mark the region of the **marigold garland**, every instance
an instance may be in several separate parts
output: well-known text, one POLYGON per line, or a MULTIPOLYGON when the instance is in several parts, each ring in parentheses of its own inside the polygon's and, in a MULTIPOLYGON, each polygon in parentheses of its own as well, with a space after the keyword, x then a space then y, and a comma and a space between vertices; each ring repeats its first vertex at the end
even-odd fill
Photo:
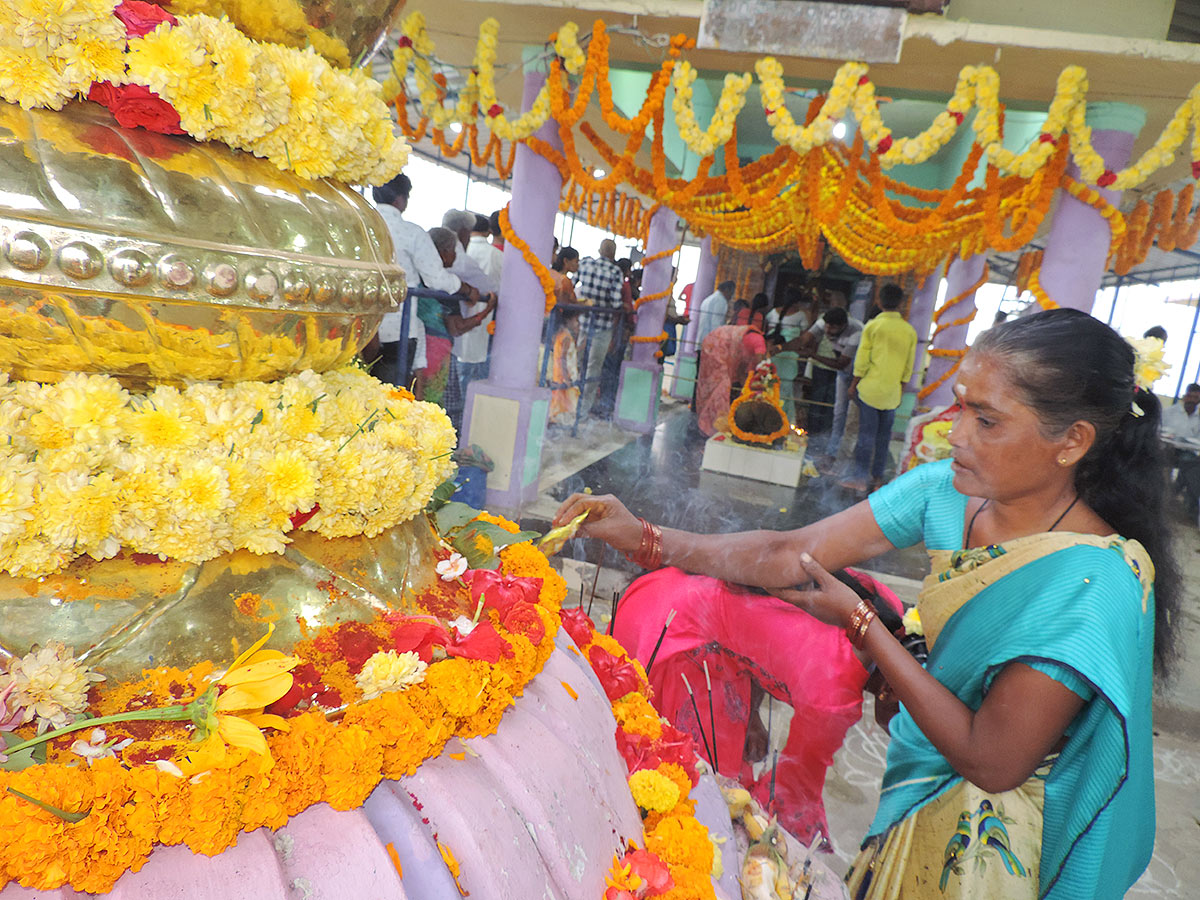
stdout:
POLYGON ((511 225, 507 205, 500 211, 499 224, 506 243, 510 243, 519 250, 523 258, 530 267, 537 278, 545 294, 545 314, 549 315, 556 304, 556 297, 554 276, 549 268, 541 261, 524 240, 519 237, 511 225))
MULTIPOLYGON (((185 844, 196 852, 214 855, 233 845, 240 833, 263 827, 277 828, 312 804, 323 801, 340 810, 359 808, 380 780, 410 774, 426 759, 439 754, 449 739, 494 733, 504 713, 553 653, 565 583, 531 544, 521 544, 500 553, 503 573, 543 579, 535 606, 545 631, 536 646, 521 632, 508 632, 494 609, 487 614, 503 652, 495 663, 454 656, 430 663, 423 682, 364 701, 346 667, 345 653, 363 641, 385 642, 407 622, 429 624, 427 619, 382 618, 370 623, 346 623, 323 630, 292 649, 304 664, 293 673, 298 680, 319 676, 324 690, 339 665, 347 674, 339 683, 342 699, 325 703, 346 706, 340 721, 331 721, 320 706, 289 716, 286 730, 269 734, 271 766, 264 768, 261 756, 239 752, 194 782, 153 761, 170 759, 188 745, 177 724, 166 742, 140 738, 123 755, 137 754, 140 761, 125 768, 116 758, 96 759, 91 767, 51 763, 0 773, 0 887, 9 880, 40 891, 67 885, 85 892, 106 893, 126 870, 140 868, 156 844, 185 844), (10 787, 69 812, 87 812, 86 817, 73 825, 7 792, 10 787), (352 625, 356 635, 336 636, 352 625)), ((150 669, 141 680, 102 691, 96 710, 104 715, 127 707, 185 702, 204 685, 213 665, 204 662, 190 670, 150 669)), ((52 748, 51 758, 66 763, 72 756, 52 748)))
MULTIPOLYGON (((952 327, 971 324, 977 314, 977 308, 973 308, 969 314, 949 322, 940 322, 949 310, 973 294, 986 283, 989 276, 989 266, 985 263, 981 276, 972 286, 948 299, 937 308, 932 319, 937 326, 933 335, 933 340, 944 330, 952 327)), ((966 350, 933 347, 929 351, 931 356, 954 359, 953 364, 938 378, 922 387, 918 392, 918 401, 923 401, 956 374, 966 350)))

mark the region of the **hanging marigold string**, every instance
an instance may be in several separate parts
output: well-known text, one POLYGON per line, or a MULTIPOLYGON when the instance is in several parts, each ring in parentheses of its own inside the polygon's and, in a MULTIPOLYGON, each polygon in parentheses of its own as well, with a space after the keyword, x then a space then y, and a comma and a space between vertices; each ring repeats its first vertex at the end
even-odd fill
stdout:
POLYGON ((512 227, 509 217, 508 204, 500 210, 499 219, 500 228, 506 243, 510 243, 518 249, 524 259, 533 271, 545 293, 545 314, 549 314, 556 304, 555 280, 551 271, 537 256, 530 248, 527 243, 518 236, 512 227))
POLYGON ((1144 198, 1139 200, 1126 219, 1127 229, 1121 244, 1110 261, 1114 272, 1119 275, 1126 275, 1136 266, 1145 261, 1150 249, 1155 243, 1165 252, 1192 247, 1200 236, 1200 208, 1192 209, 1195 186, 1189 183, 1177 195, 1169 190, 1162 190, 1155 195, 1152 208, 1144 198))
POLYGON ((1041 266, 1045 251, 1039 249, 1024 251, 1018 260, 1014 277, 1014 282, 1018 296, 1027 291, 1029 286, 1030 276, 1041 266))
POLYGON ((944 383, 955 375, 967 351, 963 349, 931 348, 928 353, 933 357, 955 360, 949 369, 933 382, 922 387, 918 392, 918 400, 922 401, 944 383))
POLYGON ((969 325, 977 315, 977 308, 972 308, 969 314, 954 320, 945 322, 941 321, 951 308, 957 305, 967 298, 973 296, 977 290, 987 283, 989 275, 989 266, 985 263, 980 277, 973 285, 956 295, 948 299, 936 309, 933 315, 933 321, 936 327, 931 340, 936 340, 938 334, 947 329, 964 325, 969 325))
POLYGON ((1032 271, 1029 278, 1028 289, 1042 309, 1054 309, 1059 307, 1059 304, 1051 298, 1041 284, 1040 279, 1040 268, 1032 271))

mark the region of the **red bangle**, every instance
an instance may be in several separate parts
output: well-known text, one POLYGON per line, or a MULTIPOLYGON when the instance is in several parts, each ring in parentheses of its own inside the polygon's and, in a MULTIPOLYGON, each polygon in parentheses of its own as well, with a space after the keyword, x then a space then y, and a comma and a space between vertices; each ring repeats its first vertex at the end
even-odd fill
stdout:
POLYGON ((646 569, 655 569, 661 566, 663 551, 663 537, 661 528, 641 518, 642 534, 638 549, 634 552, 626 555, 627 559, 646 569))

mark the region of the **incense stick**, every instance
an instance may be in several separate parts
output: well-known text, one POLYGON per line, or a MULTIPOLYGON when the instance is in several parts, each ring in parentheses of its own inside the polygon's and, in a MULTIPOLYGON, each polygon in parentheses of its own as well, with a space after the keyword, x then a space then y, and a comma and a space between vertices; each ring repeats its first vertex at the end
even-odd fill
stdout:
POLYGON ((779 751, 776 749, 773 753, 773 758, 771 776, 769 788, 769 812, 774 816, 776 779, 779 751))
POLYGON ((707 661, 705 658, 703 665, 708 695, 708 705, 710 717, 710 731, 713 737, 713 761, 714 767, 719 773, 719 763, 717 757, 717 749, 712 691, 711 680, 707 661))
POLYGON ((685 673, 680 673, 689 696, 696 720, 709 762, 712 763, 712 752, 702 724, 702 720, 695 700, 694 693, 685 673))
POLYGON ((671 609, 668 614, 664 625, 650 657, 645 667, 646 674, 649 675, 652 666, 655 660, 670 625, 676 614, 676 609, 671 609))
POLYGON ((614 590, 612 593, 611 609, 610 618, 608 629, 608 635, 614 635, 615 619, 617 613, 618 603, 620 595, 620 591, 614 590))
MULTIPOLYGON (((585 582, 581 573, 580 578, 580 605, 582 606, 585 593, 585 582)), ((588 599, 587 609, 586 612, 589 618, 591 617, 592 601, 594 599, 594 595, 588 599)))

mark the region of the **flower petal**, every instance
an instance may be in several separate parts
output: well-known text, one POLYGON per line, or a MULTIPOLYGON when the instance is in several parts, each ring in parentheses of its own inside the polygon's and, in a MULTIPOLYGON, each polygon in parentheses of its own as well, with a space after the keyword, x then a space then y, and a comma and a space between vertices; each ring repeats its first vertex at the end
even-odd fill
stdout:
POLYGON ((285 732, 290 730, 290 724, 283 718, 277 715, 264 713, 257 713, 242 716, 247 720, 259 728, 272 728, 279 731, 285 732))
POLYGON ((229 668, 229 672, 232 672, 244 664, 269 640, 275 629, 274 623, 268 623, 268 632, 235 659, 229 668))
POLYGON ((265 754, 269 752, 265 738, 260 730, 247 720, 234 716, 218 715, 218 735, 231 746, 246 749, 259 754, 265 754))
POLYGON ((301 662, 298 658, 290 656, 282 657, 275 659, 270 659, 243 666, 235 670, 231 669, 225 676, 220 679, 219 683, 226 686, 233 686, 249 682, 264 680, 289 671, 301 662))
POLYGON ((290 690, 293 684, 293 677, 288 671, 266 679, 233 686, 219 695, 216 702, 216 711, 221 712, 232 712, 240 710, 260 710, 279 699, 290 690))

